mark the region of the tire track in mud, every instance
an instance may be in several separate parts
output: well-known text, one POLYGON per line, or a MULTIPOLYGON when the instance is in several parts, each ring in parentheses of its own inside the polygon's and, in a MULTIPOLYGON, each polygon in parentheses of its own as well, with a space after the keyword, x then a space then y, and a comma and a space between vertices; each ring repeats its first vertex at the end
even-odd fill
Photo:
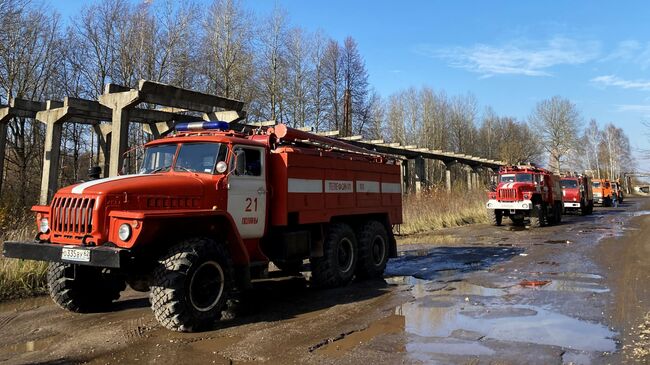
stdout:
POLYGON ((7 326, 10 323, 17 317, 18 317, 18 314, 16 313, 6 313, 4 314, 0 314, 0 330, 7 326))
POLYGON ((127 343, 132 343, 145 338, 149 338, 149 333, 156 327, 156 323, 150 320, 146 320, 145 318, 138 318, 129 320, 122 324, 121 332, 124 339, 127 343))

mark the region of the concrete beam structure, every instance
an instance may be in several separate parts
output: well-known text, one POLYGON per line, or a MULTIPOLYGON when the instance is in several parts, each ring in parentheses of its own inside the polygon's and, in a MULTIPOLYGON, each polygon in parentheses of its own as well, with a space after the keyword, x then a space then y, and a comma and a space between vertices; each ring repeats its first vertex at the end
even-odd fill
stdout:
MULTIPOLYGON (((201 120, 217 119, 232 122, 242 119, 246 115, 243 111, 244 103, 240 101, 221 97, 159 83, 144 80, 140 80, 136 89, 130 89, 123 86, 111 84, 106 85, 104 94, 99 97, 99 103, 111 110, 112 136, 109 169, 109 176, 118 176, 128 144, 128 127, 130 122, 136 118, 138 113, 143 113, 143 109, 135 108, 139 103, 146 103, 203 113, 201 120)), ((168 116, 176 115, 175 121, 192 119, 190 116, 161 112, 168 116)), ((158 118, 145 118, 150 122, 154 120, 162 121, 158 118)))
MULTIPOLYGON (((169 129, 171 121, 180 119, 195 120, 200 120, 200 117, 190 116, 150 109, 133 109, 124 114, 122 108, 118 108, 117 118, 121 119, 123 123, 113 123, 112 121, 116 116, 116 111, 96 101, 70 97, 66 97, 62 103, 50 101, 45 102, 46 110, 39 111, 36 115, 36 119, 46 125, 46 131, 43 170, 40 199, 40 204, 47 204, 58 188, 58 174, 62 124, 69 122, 92 125, 98 136, 99 145, 98 162, 104 165, 102 170, 104 176, 113 176, 111 169, 115 160, 121 160, 121 158, 116 158, 118 149, 124 148, 120 152, 120 157, 126 152, 126 144, 128 136, 128 123, 131 119, 136 122, 145 123, 149 126, 150 132, 156 136, 160 136, 160 129, 165 128, 169 129), (113 143, 115 134, 121 136, 120 143, 113 143), (111 120, 111 125, 99 123, 111 120), (152 121, 164 121, 157 123, 152 121)), ((126 99, 114 98, 120 103, 126 99)))

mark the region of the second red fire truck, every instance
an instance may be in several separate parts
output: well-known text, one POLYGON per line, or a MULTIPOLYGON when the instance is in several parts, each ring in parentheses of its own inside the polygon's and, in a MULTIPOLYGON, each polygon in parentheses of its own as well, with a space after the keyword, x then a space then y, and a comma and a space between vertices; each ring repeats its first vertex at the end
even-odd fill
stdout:
POLYGON ((563 206, 562 201, 562 194, 559 176, 553 174, 549 171, 532 165, 507 166, 500 169, 495 191, 489 193, 489 199, 486 205, 492 224, 501 226, 503 217, 509 217, 514 224, 523 225, 525 220, 529 219, 529 226, 533 228, 561 222, 563 206))

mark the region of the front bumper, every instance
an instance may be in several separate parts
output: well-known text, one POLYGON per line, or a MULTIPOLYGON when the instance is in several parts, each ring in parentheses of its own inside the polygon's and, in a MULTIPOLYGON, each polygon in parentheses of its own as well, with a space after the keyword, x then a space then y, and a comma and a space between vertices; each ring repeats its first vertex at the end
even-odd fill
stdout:
POLYGON ((501 202, 494 199, 490 199, 486 204, 486 208, 490 209, 511 210, 530 210, 534 207, 532 201, 528 200, 512 202, 501 202))
POLYGON ((564 208, 580 208, 581 206, 579 202, 564 202, 564 208))
POLYGON ((102 246, 96 247, 88 247, 67 245, 31 242, 22 242, 6 241, 3 246, 3 255, 7 257, 43 261, 58 262, 108 268, 126 268, 132 260, 131 250, 126 249, 102 246), (70 248, 90 251, 89 256, 89 261, 79 261, 62 259, 62 254, 63 248, 70 248))

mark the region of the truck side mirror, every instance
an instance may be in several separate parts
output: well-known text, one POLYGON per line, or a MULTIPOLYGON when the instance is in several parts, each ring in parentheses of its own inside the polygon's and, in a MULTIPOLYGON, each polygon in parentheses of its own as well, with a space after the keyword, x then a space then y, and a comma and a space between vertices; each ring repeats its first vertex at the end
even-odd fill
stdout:
POLYGON ((237 149, 236 151, 235 149, 235 175, 236 175, 240 176, 245 175, 246 169, 246 160, 245 151, 241 149, 237 149))

